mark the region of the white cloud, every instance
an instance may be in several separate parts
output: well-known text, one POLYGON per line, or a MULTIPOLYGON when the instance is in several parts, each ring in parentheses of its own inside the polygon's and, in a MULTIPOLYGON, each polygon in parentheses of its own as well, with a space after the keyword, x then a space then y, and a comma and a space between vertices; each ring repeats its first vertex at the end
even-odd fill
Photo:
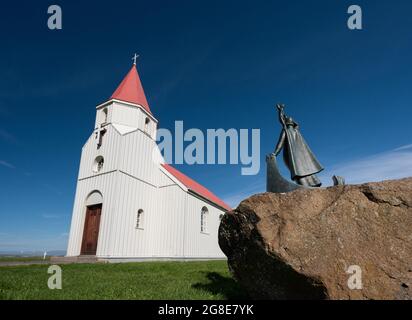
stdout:
POLYGON ((393 150, 395 151, 399 151, 403 150, 412 149, 412 144, 407 144, 409 145, 406 145, 399 147, 393 150))
MULTIPOLYGON (((328 186, 332 185, 332 181, 331 176, 336 175, 341 176, 345 178, 347 184, 356 184, 368 182, 374 182, 392 179, 398 179, 408 177, 412 177, 412 144, 408 144, 389 151, 358 159, 347 162, 334 165, 327 169, 319 175, 322 181, 324 186, 328 186)), ((265 183, 264 178, 260 177, 255 182, 245 188, 238 191, 238 192, 226 195, 223 200, 233 208, 236 208, 240 202, 254 194, 265 192, 265 183)))
POLYGON ((355 184, 369 182, 373 182, 392 179, 398 179, 412 176, 412 143, 386 152, 340 164, 335 165, 321 174, 322 181, 329 185, 331 184, 331 177, 335 175, 343 176, 348 184, 355 184))
POLYGON ((12 164, 9 163, 9 162, 2 160, 0 160, 0 165, 4 166, 11 169, 15 169, 16 167, 12 164))
POLYGON ((0 129, 0 139, 4 141, 9 143, 16 144, 18 143, 18 140, 14 135, 3 129, 0 129))

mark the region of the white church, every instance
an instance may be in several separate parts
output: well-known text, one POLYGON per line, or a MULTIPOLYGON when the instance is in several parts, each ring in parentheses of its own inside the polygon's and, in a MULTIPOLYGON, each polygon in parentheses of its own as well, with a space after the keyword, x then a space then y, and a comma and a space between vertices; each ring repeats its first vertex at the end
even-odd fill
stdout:
POLYGON ((78 177, 67 252, 67 257, 91 256, 101 260, 114 261, 118 260, 195 259, 208 259, 225 258, 218 244, 218 229, 221 217, 231 208, 207 189, 162 160, 154 160, 153 150, 158 150, 156 142, 157 121, 149 107, 136 67, 135 62, 131 69, 107 102, 97 106, 94 130, 82 148, 81 159, 78 177))

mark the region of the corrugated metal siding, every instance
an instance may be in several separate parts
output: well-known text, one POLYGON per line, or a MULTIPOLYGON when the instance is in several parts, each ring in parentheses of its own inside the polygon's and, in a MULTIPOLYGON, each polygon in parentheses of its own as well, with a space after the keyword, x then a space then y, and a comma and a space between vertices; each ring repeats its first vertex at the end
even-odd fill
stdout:
POLYGON ((90 136, 82 150, 81 160, 79 174, 79 179, 81 179, 100 174, 109 172, 118 169, 119 157, 121 153, 122 143, 121 135, 110 125, 104 128, 107 130, 103 138, 103 142, 102 146, 98 150, 97 146, 98 138, 96 138, 96 131, 90 136), (98 173, 93 172, 93 164, 95 159, 98 155, 103 156, 104 160, 104 165, 102 170, 98 173))
POLYGON ((186 226, 185 235, 186 233, 185 250, 185 255, 189 257, 225 257, 218 244, 218 231, 220 223, 219 216, 224 213, 223 211, 198 198, 195 197, 190 194, 186 194, 187 203, 186 226), (208 209, 207 233, 201 233, 201 211, 204 206, 208 209))
MULTIPOLYGON (((150 257, 157 256, 162 257, 175 256, 179 256, 179 250, 180 238, 183 232, 183 228, 179 226, 178 220, 172 212, 162 209, 169 200, 159 201, 159 191, 162 192, 161 190, 148 185, 138 180, 133 179, 126 175, 120 174, 118 183, 122 186, 123 192, 119 192, 119 200, 115 211, 111 213, 113 217, 111 226, 113 235, 111 248, 102 255, 113 257, 150 257), (144 209, 144 219, 143 229, 136 229, 136 220, 138 209, 144 209)), ((178 208, 181 204, 179 196, 169 192, 168 196, 173 198, 173 211, 178 212, 178 208)))
POLYGON ((112 107, 111 120, 112 123, 117 123, 129 126, 138 128, 138 127, 142 128, 142 126, 139 126, 139 122, 141 122, 142 121, 143 113, 139 108, 126 105, 119 105, 119 103, 113 103, 112 107))
POLYGON ((121 157, 118 166, 119 169, 131 175, 154 185, 158 185, 158 180, 159 176, 158 171, 158 163, 155 163, 152 156, 155 148, 157 148, 155 141, 141 131, 136 131, 122 136, 121 146, 121 150, 127 150, 127 152, 121 152, 121 157))
POLYGON ((147 257, 200 257, 225 257, 218 246, 217 235, 220 215, 222 211, 184 191, 160 170, 159 165, 152 160, 152 150, 157 144, 140 130, 122 136, 109 124, 101 147, 97 149, 96 141, 93 134, 83 148, 75 200, 67 255, 75 256, 80 254, 86 208, 85 203, 87 196, 94 190, 100 191, 103 196, 102 212, 97 252, 97 256, 119 258, 128 257, 132 258, 147 257), (200 229, 200 213, 203 206, 209 208, 208 230, 210 234, 201 234, 200 229), (92 170, 93 162, 97 155, 102 155, 105 160, 103 170, 96 175, 92 170), (135 229, 138 209, 144 209, 144 222, 143 229, 135 229))
POLYGON ((132 127, 139 128, 143 131, 147 131, 152 138, 156 137, 154 134, 157 126, 156 122, 149 116, 139 108, 118 102, 114 102, 112 106, 111 118, 110 119, 112 123, 116 123, 132 127), (149 118, 151 121, 147 125, 145 124, 146 118, 149 118))
POLYGON ((111 213, 116 207, 117 190, 116 186, 117 180, 116 178, 117 172, 109 173, 78 181, 72 219, 68 246, 67 255, 72 256, 80 255, 81 244, 82 240, 86 209, 85 202, 88 196, 92 191, 97 190, 101 192, 103 196, 103 202, 99 236, 98 247, 98 252, 107 250, 111 241, 110 237, 111 221, 111 213))

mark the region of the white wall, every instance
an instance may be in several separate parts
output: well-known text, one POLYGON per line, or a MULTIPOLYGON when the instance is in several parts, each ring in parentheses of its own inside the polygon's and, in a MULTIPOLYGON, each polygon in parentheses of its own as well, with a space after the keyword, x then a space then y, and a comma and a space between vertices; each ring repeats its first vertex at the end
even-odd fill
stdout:
POLYGON ((102 146, 97 150, 97 141, 93 132, 83 148, 75 199, 67 255, 76 256, 80 254, 86 208, 85 200, 92 191, 97 190, 103 195, 103 203, 97 251, 97 256, 110 258, 180 258, 184 257, 197 258, 211 258, 224 257, 218 245, 217 235, 219 223, 219 216, 223 211, 188 193, 161 170, 159 164, 153 161, 151 152, 156 145, 155 141, 138 129, 122 136, 112 125, 108 125, 102 146), (209 209, 208 224, 208 235, 200 232, 200 216, 203 205, 209 209), (97 155, 102 155, 104 159, 103 169, 98 173, 93 172, 93 162, 97 155), (138 209, 144 209, 144 222, 143 229, 135 229, 138 209))
POLYGON ((153 153, 157 146, 156 142, 144 133, 139 130, 123 135, 121 139, 121 151, 118 165, 118 169, 140 179, 155 185, 158 185, 160 176, 158 170, 158 164, 153 156, 153 153))
POLYGON ((208 203, 188 193, 186 196, 187 201, 186 210, 186 228, 185 232, 186 236, 185 247, 184 251, 186 256, 191 257, 225 257, 218 244, 218 231, 220 223, 219 216, 225 212, 208 203), (201 211, 204 206, 208 209, 207 233, 201 233, 201 211))
POLYGON ((85 203, 88 195, 94 190, 98 190, 103 195, 103 203, 101 215, 99 236, 98 243, 98 253, 107 249, 111 243, 110 234, 111 225, 110 221, 111 213, 116 210, 117 192, 117 185, 116 172, 112 172, 110 173, 104 174, 78 181, 77 186, 70 231, 67 254, 69 256, 76 256, 80 254, 85 219, 86 207, 85 203))
POLYGON ((155 135, 157 127, 157 120, 150 114, 146 112, 143 108, 136 105, 120 102, 122 101, 111 101, 98 107, 96 111, 96 116, 95 129, 99 128, 104 122, 105 117, 103 111, 106 108, 108 112, 106 123, 110 123, 128 127, 132 130, 135 129, 139 129, 146 133, 155 140, 155 135), (148 124, 146 124, 147 117, 150 120, 148 124))
POLYGON ((105 173, 115 170, 117 170, 122 147, 122 143, 121 135, 117 133, 117 131, 110 125, 106 127, 106 132, 103 138, 103 143, 101 147, 97 148, 98 137, 97 134, 98 130, 95 130, 86 142, 82 150, 79 174, 78 178, 80 179, 105 173), (104 165, 102 170, 97 173, 93 172, 93 164, 97 156, 103 156, 104 160, 104 165))
POLYGON ((124 174, 119 174, 119 183, 124 191, 119 194, 119 200, 116 208, 116 212, 112 214, 111 224, 112 228, 110 232, 113 245, 104 252, 100 251, 99 255, 107 257, 178 257, 182 255, 183 232, 184 200, 184 193, 176 186, 161 190, 147 185, 142 182, 124 174), (136 229, 136 217, 139 209, 144 209, 144 214, 143 229, 136 229))

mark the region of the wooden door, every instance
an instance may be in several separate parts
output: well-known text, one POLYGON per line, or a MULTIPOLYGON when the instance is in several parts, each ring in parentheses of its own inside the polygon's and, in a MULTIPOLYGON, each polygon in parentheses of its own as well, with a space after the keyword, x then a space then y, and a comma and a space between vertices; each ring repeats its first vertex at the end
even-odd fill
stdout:
POLYGON ((102 204, 97 204, 99 205, 95 205, 87 207, 85 221, 82 244, 81 253, 83 255, 95 255, 96 253, 98 240, 100 221, 101 214, 102 204))

